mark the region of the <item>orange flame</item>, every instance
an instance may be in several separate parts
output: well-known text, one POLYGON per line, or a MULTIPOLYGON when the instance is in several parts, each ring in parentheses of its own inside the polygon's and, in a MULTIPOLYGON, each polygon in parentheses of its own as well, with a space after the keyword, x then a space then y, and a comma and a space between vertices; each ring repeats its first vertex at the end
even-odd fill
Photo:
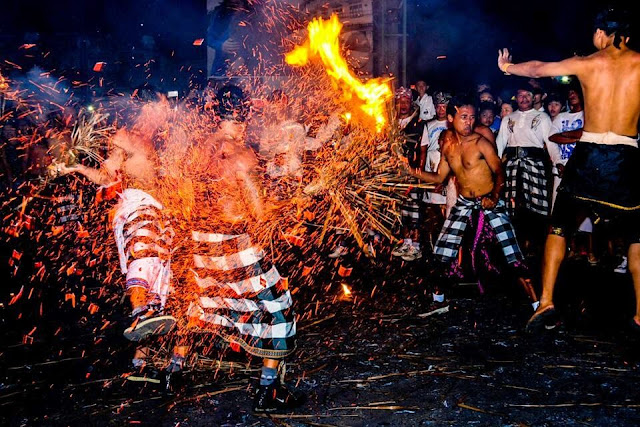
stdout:
POLYGON ((9 87, 7 80, 4 77, 0 72, 0 91, 7 90, 9 87))
POLYGON ((350 98, 355 95, 362 103, 359 108, 375 120, 377 132, 381 131, 386 123, 385 104, 392 96, 391 90, 387 82, 377 79, 372 79, 363 84, 349 69, 345 58, 340 54, 339 37, 342 27, 338 17, 334 13, 328 21, 317 17, 308 24, 308 39, 303 46, 298 46, 292 51, 286 55, 285 60, 290 66, 305 66, 311 58, 319 56, 326 69, 327 74, 342 87, 346 95, 350 98))
POLYGON ((351 289, 349 288, 347 284, 343 283, 342 284, 343 292, 345 297, 350 297, 352 293, 351 289))

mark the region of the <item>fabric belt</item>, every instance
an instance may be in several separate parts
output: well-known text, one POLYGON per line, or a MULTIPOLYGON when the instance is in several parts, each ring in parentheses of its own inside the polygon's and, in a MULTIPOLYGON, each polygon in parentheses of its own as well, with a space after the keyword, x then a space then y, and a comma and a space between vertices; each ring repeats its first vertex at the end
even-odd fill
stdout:
POLYGON ((593 143, 605 145, 627 145, 638 148, 638 138, 621 135, 612 132, 600 133, 595 133, 583 131, 580 141, 593 143))
POLYGON ((505 150, 505 154, 508 159, 521 158, 531 158, 543 160, 548 157, 545 150, 543 148, 535 147, 507 147, 505 150))

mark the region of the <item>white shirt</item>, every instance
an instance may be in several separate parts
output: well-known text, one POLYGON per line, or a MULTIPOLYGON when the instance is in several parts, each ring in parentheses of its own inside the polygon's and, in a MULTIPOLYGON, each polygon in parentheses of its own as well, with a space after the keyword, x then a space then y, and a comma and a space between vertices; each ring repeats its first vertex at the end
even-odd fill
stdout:
POLYGON ((419 106, 420 110, 420 114, 419 119, 426 121, 431 120, 435 115, 435 106, 433 100, 431 96, 425 93, 422 97, 418 97, 414 102, 419 106))
POLYGON ((556 144, 551 144, 548 138, 551 127, 551 120, 547 114, 533 109, 525 111, 517 110, 505 117, 502 121, 496 141, 499 158, 503 155, 505 148, 510 147, 526 147, 547 148, 552 159, 559 157, 558 148, 556 144))
MULTIPOLYGON (((427 151, 425 166, 424 170, 428 172, 436 172, 440 161, 441 156, 439 143, 439 139, 441 132, 447 129, 447 120, 434 120, 428 121, 424 131, 421 142, 421 146, 428 146, 427 151)), ((423 199, 424 203, 439 204, 446 204, 446 197, 439 193, 425 192, 423 199)))
MULTIPOLYGON (((550 132, 551 135, 567 131, 580 129, 584 127, 584 111, 574 113, 568 112, 562 112, 554 118, 550 132)), ((569 144, 556 144, 552 142, 550 144, 557 146, 557 152, 553 154, 558 154, 560 155, 556 158, 551 157, 554 165, 560 163, 565 165, 570 157, 575 146, 575 143, 569 144)))
POLYGON ((439 151, 439 142, 438 144, 439 137, 442 131, 447 129, 448 120, 438 120, 434 119, 427 122, 425 130, 423 133, 421 141, 421 146, 428 146, 428 150, 431 151, 435 150, 439 151))

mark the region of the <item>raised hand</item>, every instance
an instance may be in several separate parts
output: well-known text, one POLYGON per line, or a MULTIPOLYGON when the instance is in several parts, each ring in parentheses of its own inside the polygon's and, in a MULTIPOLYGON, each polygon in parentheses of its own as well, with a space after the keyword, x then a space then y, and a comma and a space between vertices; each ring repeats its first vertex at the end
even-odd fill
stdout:
POLYGON ((500 70, 506 73, 506 72, 505 68, 510 64, 512 64, 512 58, 507 48, 502 49, 504 50, 498 50, 498 61, 497 63, 500 70))

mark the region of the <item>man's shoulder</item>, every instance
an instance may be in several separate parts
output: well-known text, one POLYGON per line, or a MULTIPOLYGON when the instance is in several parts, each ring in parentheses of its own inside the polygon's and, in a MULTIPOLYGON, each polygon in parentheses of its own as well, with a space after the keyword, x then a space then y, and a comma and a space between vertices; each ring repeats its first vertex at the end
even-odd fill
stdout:
POLYGON ((470 141, 476 144, 476 145, 480 144, 489 143, 487 144, 493 145, 491 142, 482 132, 487 130, 490 131, 489 127, 484 126, 484 129, 475 129, 470 139, 470 141))
POLYGON ((440 133, 439 138, 440 143, 443 150, 450 145, 451 141, 452 143, 453 131, 450 129, 445 129, 440 133))
POLYGON ((640 52, 632 49, 626 48, 622 54, 617 54, 620 52, 613 54, 606 49, 600 50, 592 54, 585 57, 580 57, 581 61, 587 64, 591 64, 594 66, 604 65, 612 63, 634 63, 640 66, 640 52))

